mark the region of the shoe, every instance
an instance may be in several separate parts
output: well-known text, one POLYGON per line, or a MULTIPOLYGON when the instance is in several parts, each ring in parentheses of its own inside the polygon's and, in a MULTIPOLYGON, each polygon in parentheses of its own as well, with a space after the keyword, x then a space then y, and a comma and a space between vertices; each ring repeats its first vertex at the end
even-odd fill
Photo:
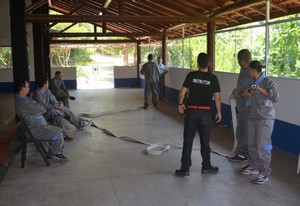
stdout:
POLYGON ((203 168, 202 166, 201 173, 218 173, 219 169, 218 167, 210 166, 211 167, 203 168))
POLYGON ((188 176, 190 175, 189 170, 185 170, 179 169, 181 170, 176 170, 175 172, 175 176, 181 177, 188 176))
POLYGON ((268 176, 264 176, 266 175, 259 174, 259 176, 254 180, 253 181, 254 184, 260 184, 260 185, 265 183, 265 182, 269 181, 268 176))
POLYGON ((70 141, 74 139, 73 138, 67 135, 64 137, 65 142, 66 141, 70 141))
POLYGON ((243 161, 247 161, 247 158, 245 156, 238 154, 234 155, 236 156, 230 157, 228 159, 229 161, 238 162, 243 161))
POLYGON ((70 160, 68 158, 63 155, 63 153, 58 154, 54 155, 59 158, 61 158, 59 159, 65 161, 70 160))
POLYGON ((61 158, 58 156, 52 153, 48 153, 47 156, 48 159, 55 161, 61 161, 61 158))
POLYGON ((240 172, 241 174, 246 175, 252 174, 256 175, 260 173, 259 172, 257 169, 253 168, 248 165, 246 167, 242 168, 242 170, 240 172))
POLYGON ((92 125, 92 120, 84 120, 84 125, 77 129, 84 129, 89 126, 92 125))
POLYGON ((143 109, 149 109, 149 106, 143 106, 143 109))
POLYGON ((75 100, 76 98, 73 96, 69 96, 70 101, 71 100, 75 100))

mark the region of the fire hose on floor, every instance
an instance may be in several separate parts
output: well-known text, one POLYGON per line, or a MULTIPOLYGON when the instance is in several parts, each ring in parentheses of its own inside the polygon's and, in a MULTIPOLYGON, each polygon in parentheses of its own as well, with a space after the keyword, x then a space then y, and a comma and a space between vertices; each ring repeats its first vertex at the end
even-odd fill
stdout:
MULTIPOLYGON (((119 136, 108 130, 99 126, 98 126, 93 122, 91 126, 98 129, 107 135, 115 138, 121 140, 138 144, 146 145, 147 146, 146 150, 146 154, 151 155, 161 155, 162 153, 171 149, 182 149, 182 147, 175 145, 163 143, 154 143, 154 144, 136 139, 131 137, 125 136, 119 136)), ((139 108, 122 110, 117 112, 107 112, 100 114, 90 114, 84 113, 80 114, 80 116, 85 117, 92 117, 94 118, 124 112, 136 111, 142 108, 140 106, 139 108)), ((236 121, 235 102, 234 100, 230 102, 231 104, 231 110, 233 119, 234 141, 234 146, 232 150, 231 154, 235 151, 237 143, 236 142, 235 130, 236 126, 236 121)), ((228 158, 229 156, 219 152, 211 148, 211 153, 212 153, 228 158)), ((198 148, 193 148, 193 150, 201 150, 198 148)))

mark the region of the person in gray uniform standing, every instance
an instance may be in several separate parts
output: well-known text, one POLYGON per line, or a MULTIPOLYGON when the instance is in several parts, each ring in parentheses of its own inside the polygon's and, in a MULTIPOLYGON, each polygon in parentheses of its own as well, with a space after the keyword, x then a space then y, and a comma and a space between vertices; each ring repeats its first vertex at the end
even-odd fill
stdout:
MULTIPOLYGON (((78 117, 68 108, 64 106, 62 102, 58 102, 54 96, 48 88, 49 86, 48 76, 43 76, 39 79, 38 84, 38 88, 34 92, 32 96, 34 100, 42 105, 46 108, 47 112, 45 115, 47 116, 47 115, 53 118, 58 127, 62 128, 63 129, 65 136, 66 134, 66 129, 64 124, 61 120, 61 118, 65 118, 68 121, 78 129, 83 129, 91 125, 92 124, 91 120, 87 121, 82 119, 78 117)), ((72 140, 69 137, 68 140, 72 140)))
POLYGON ((49 159, 56 160, 65 160, 69 159, 63 155, 63 147, 64 143, 62 129, 48 124, 43 115, 47 111, 41 104, 34 101, 31 97, 27 96, 29 93, 29 84, 27 80, 23 80, 18 83, 17 89, 16 87, 17 92, 15 98, 15 110, 17 115, 20 119, 27 127, 36 139, 45 140, 49 141, 49 149, 47 155, 49 159))
POLYGON ((272 146, 271 137, 274 125, 275 115, 275 111, 273 103, 278 102, 279 95, 276 84, 274 81, 267 77, 265 75, 262 71, 263 67, 259 61, 252 61, 249 65, 249 74, 254 80, 247 91, 251 96, 245 103, 250 108, 247 123, 248 148, 249 158, 249 164, 241 170, 241 174, 247 175, 250 174, 257 174, 258 176, 253 181, 253 183, 258 184, 263 184, 268 181, 271 173, 270 163, 271 161, 271 154, 272 146))
POLYGON ((236 131, 237 147, 234 156, 227 158, 231 161, 247 161, 248 153, 248 149, 247 144, 248 140, 247 135, 247 116, 249 108, 245 106, 245 102, 250 95, 247 91, 249 85, 252 79, 249 75, 249 71, 248 67, 251 60, 251 55, 250 51, 246 49, 243 49, 239 51, 237 56, 238 62, 241 68, 240 71, 237 82, 237 87, 234 89, 230 98, 234 98, 236 100, 237 112, 238 113, 237 118, 237 126, 236 131))
POLYGON ((145 75, 145 79, 144 102, 144 109, 148 109, 149 107, 149 97, 152 93, 152 102, 155 108, 156 106, 157 108, 158 95, 158 91, 159 73, 160 75, 158 66, 155 62, 151 61, 153 60, 153 56, 154 55, 150 54, 148 56, 148 62, 144 64, 140 72, 141 75, 145 75))

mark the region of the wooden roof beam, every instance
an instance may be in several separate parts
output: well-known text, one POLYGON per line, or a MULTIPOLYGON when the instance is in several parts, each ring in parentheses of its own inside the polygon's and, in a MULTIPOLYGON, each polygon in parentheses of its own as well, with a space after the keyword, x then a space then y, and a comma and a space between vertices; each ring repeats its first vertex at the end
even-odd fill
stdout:
POLYGON ((119 0, 119 15, 124 15, 125 13, 125 0, 119 0))
POLYGON ((277 8, 279 10, 283 11, 284 13, 288 13, 288 9, 271 0, 270 2, 272 7, 277 8))
POLYGON ((260 14, 264 16, 265 16, 265 12, 261 11, 257 8, 251 8, 251 9, 260 14))
POLYGON ((210 21, 215 21, 220 23, 222 22, 226 23, 226 19, 225 21, 224 18, 211 18, 201 17, 179 16, 117 16, 107 15, 103 16, 87 15, 53 15, 33 14, 25 14, 25 22, 40 23, 45 23, 50 22, 54 23, 73 22, 78 22, 76 23, 83 22, 89 23, 98 22, 112 22, 125 23, 123 22, 132 23, 158 23, 156 22, 165 23, 206 23, 210 21))
POLYGON ((44 5, 44 4, 48 3, 48 0, 41 0, 39 1, 35 2, 37 3, 32 4, 29 6, 25 8, 24 12, 27 13, 32 12, 32 11, 37 9, 44 5))
POLYGON ((248 20, 253 21, 253 19, 249 16, 245 14, 240 11, 235 12, 240 16, 241 16, 248 20))
POLYGON ((60 44, 64 43, 69 44, 96 44, 94 43, 103 44, 120 43, 125 43, 140 42, 137 40, 128 40, 124 39, 126 40, 50 40, 50 43, 53 44, 60 44))
POLYGON ((211 11, 211 16, 218 16, 226 14, 232 12, 236 12, 234 11, 240 10, 244 8, 248 8, 256 5, 261 4, 265 2, 265 0, 250 0, 252 1, 246 0, 242 0, 237 2, 224 7, 222 7, 214 11, 211 11))
POLYGON ((105 8, 106 10, 111 2, 111 0, 106 0, 103 6, 104 10, 105 8))
POLYGON ((184 13, 188 15, 192 15, 198 17, 205 17, 205 15, 201 14, 201 13, 189 8, 190 7, 187 7, 181 3, 178 3, 172 0, 163 0, 165 1, 157 0, 151 0, 160 4, 164 4, 164 3, 168 5, 169 5, 169 9, 170 7, 174 7, 174 8, 184 12, 184 13))
POLYGON ((68 33, 58 33, 52 32, 54 33, 45 34, 46 36, 53 37, 131 37, 150 36, 159 36, 165 34, 161 32, 143 32, 125 33, 118 33, 114 32, 104 33, 82 33, 84 32, 76 33, 72 33, 74 32, 68 33))
MULTIPOLYGON (((82 8, 84 7, 82 4, 81 5, 77 7, 77 8, 67 14, 74 14, 82 8)), ((57 24, 58 23, 54 23, 50 25, 43 29, 44 31, 48 30, 57 24)), ((74 23, 73 27, 75 25, 74 23)))

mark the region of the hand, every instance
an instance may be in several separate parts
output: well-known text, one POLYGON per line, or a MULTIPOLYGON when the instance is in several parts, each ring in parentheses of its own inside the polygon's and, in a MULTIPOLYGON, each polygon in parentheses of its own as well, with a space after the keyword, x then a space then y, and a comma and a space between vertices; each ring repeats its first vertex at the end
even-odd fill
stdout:
POLYGON ((182 105, 178 105, 178 110, 180 114, 184 114, 184 113, 186 109, 185 105, 183 103, 182 105))
POLYGON ((58 105, 57 103, 56 108, 62 110, 64 106, 62 102, 58 102, 58 105))
POLYGON ((231 99, 237 100, 236 99, 236 98, 234 94, 232 93, 229 98, 229 103, 231 99))
POLYGON ((248 89, 244 91, 241 93, 241 96, 245 97, 249 97, 253 95, 253 92, 249 92, 248 89))
POLYGON ((215 117, 215 119, 216 123, 220 123, 222 119, 221 114, 222 113, 217 113, 215 117))

